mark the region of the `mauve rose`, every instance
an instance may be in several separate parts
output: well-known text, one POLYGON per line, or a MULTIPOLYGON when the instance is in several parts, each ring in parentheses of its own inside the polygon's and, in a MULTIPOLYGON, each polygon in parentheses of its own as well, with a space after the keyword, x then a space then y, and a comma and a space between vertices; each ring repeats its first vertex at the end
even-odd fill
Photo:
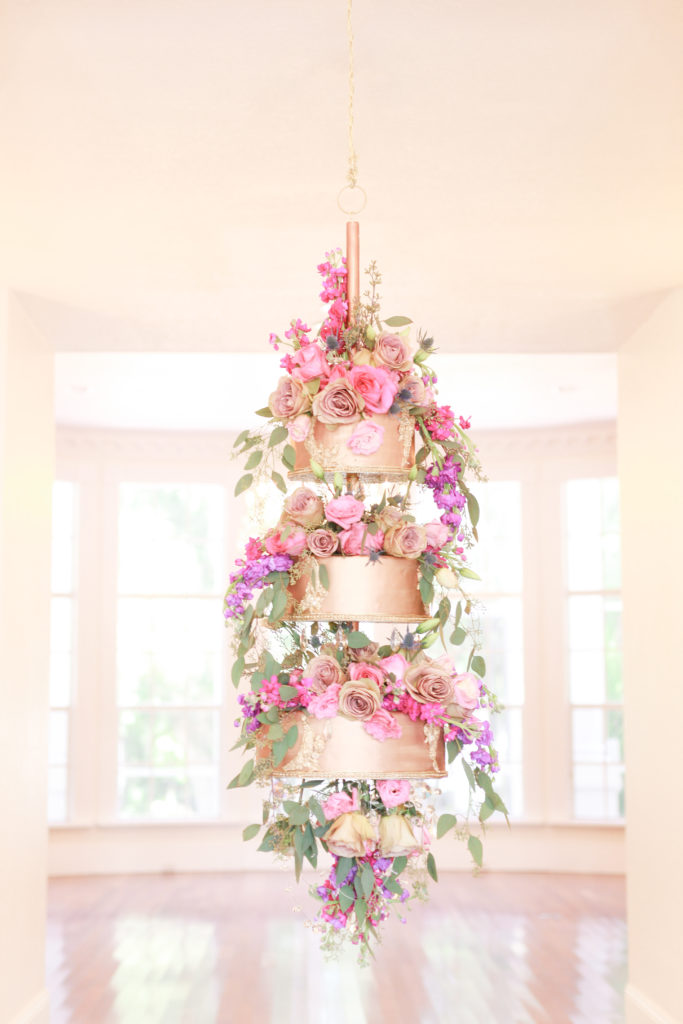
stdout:
POLYGON ((370 642, 370 643, 361 648, 349 648, 348 652, 350 660, 356 662, 368 661, 375 656, 379 647, 379 643, 375 642, 370 642))
POLYGON ((318 558, 326 558, 331 556, 337 551, 339 544, 338 535, 329 529, 322 528, 315 530, 308 535, 307 542, 309 550, 318 558))
POLYGON ((299 487, 288 496, 284 503, 284 512, 285 516, 302 526, 307 528, 319 526, 324 521, 324 512, 322 499, 310 489, 306 487, 299 487))
POLYGON ((382 530, 386 531, 400 524, 403 520, 403 513, 400 508, 394 505, 386 505, 384 509, 378 514, 377 521, 382 530))
POLYGON ((295 380, 288 376, 279 379, 276 389, 270 396, 268 405, 274 417, 280 419, 290 419, 305 412, 310 408, 311 402, 310 396, 301 382, 295 380))
POLYGON ((342 552, 346 555, 353 556, 367 553, 372 550, 377 551, 381 550, 384 542, 384 534, 380 529, 372 535, 367 529, 367 524, 359 522, 338 534, 342 552))
POLYGON ((287 428, 290 441, 297 443, 302 443, 309 434, 312 422, 311 416, 306 414, 300 414, 287 424, 287 428))
POLYGON ((380 780, 376 782, 376 788, 385 807, 389 808, 393 808, 405 802, 410 798, 411 792, 411 785, 409 780, 380 780))
POLYGON ((309 662, 305 670, 306 677, 309 681, 309 689, 315 693, 321 693, 332 685, 337 684, 341 685, 345 679, 344 673, 336 658, 326 655, 318 655, 309 662))
POLYGON ((332 499, 325 505, 325 513, 328 520, 335 523, 343 528, 347 528, 360 520, 365 510, 363 502, 357 500, 350 494, 345 494, 340 497, 332 499))
POLYGON ((332 793, 321 805, 326 820, 332 820, 337 818, 340 814, 360 810, 360 803, 357 787, 354 787, 351 795, 344 792, 332 793))
POLYGON ((413 365, 413 357, 418 348, 417 343, 412 341, 407 337, 403 337, 396 334, 382 332, 375 341, 375 346, 372 352, 372 360, 375 365, 386 367, 392 370, 406 371, 411 369, 413 365))
POLYGON ((440 548, 449 541, 450 533, 449 527, 439 521, 434 521, 429 523, 425 524, 425 528, 427 539, 427 547, 440 548))
POLYGON ((321 693, 314 693, 310 698, 307 707, 308 713, 319 719, 335 717, 338 711, 338 702, 339 692, 341 688, 340 684, 333 684, 321 693))
POLYGON ((317 344, 309 344, 298 350, 292 357, 292 362, 296 364, 292 372, 292 377, 300 381, 306 382, 316 378, 326 376, 329 372, 330 367, 323 351, 317 344))
POLYGON ((367 678, 345 682, 341 688, 339 695, 339 712, 350 719, 363 720, 371 718, 379 709, 381 705, 381 696, 379 687, 375 681, 367 678))
POLYGON ((381 689, 384 681, 384 673, 380 667, 363 661, 359 661, 349 665, 348 673, 351 680, 357 680, 362 678, 374 680, 381 689))
POLYGON ((349 373, 349 377, 356 392, 361 395, 365 403, 365 411, 372 413, 387 413, 393 402, 398 388, 395 379, 389 371, 382 367, 364 366, 353 366, 349 373))
POLYGON ((384 435, 384 427, 369 420, 364 420, 355 427, 353 432, 346 443, 348 448, 355 454, 361 456, 368 456, 377 452, 383 443, 384 435))
POLYGON ((294 529, 290 529, 285 537, 281 536, 286 532, 286 528, 282 528, 273 532, 264 539, 264 545, 267 551, 271 554, 288 554, 293 557, 297 557, 302 553, 306 546, 307 537, 305 531, 299 527, 295 527, 294 529))
POLYGON ((406 670, 404 678, 405 687, 410 696, 419 703, 437 703, 445 705, 454 700, 454 668, 448 656, 444 655, 437 659, 431 659, 423 655, 406 670))
POLYGON ((352 858, 365 855, 366 851, 366 843, 374 843, 375 839, 374 830, 369 820, 359 812, 355 811, 340 814, 321 838, 326 842, 329 852, 337 856, 352 858))
POLYGON ((455 676, 454 683, 453 699, 456 704, 467 710, 474 710, 478 707, 481 689, 481 680, 473 673, 469 672, 455 676))
POLYGON ((380 708, 371 718, 363 722, 363 727, 368 734, 378 741, 383 742, 388 739, 401 737, 402 733, 401 727, 396 718, 386 709, 380 708))
POLYGON ((379 846, 381 854, 386 857, 394 857, 408 855, 419 850, 420 846, 405 816, 401 814, 393 814, 380 818, 380 833, 379 846))
POLYGON ((387 553, 396 557, 401 557, 411 559, 416 559, 425 551, 427 544, 427 535, 424 527, 409 523, 407 524, 400 524, 390 529, 385 533, 384 546, 387 553))
POLYGON ((394 675, 397 681, 402 681, 409 664, 403 655, 397 653, 388 656, 379 660, 379 664, 387 675, 390 673, 394 675))
POLYGON ((364 399, 356 393, 348 379, 341 377, 332 380, 320 390, 313 400, 313 412, 316 418, 321 422, 334 425, 357 422, 364 407, 364 399))

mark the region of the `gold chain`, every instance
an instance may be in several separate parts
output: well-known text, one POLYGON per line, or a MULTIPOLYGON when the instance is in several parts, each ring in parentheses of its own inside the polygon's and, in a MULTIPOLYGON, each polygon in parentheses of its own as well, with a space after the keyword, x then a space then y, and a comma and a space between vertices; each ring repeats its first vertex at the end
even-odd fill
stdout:
POLYGON ((357 156, 354 145, 353 131, 354 125, 354 93, 355 89, 354 74, 354 63, 352 13, 352 0, 347 0, 347 28, 349 57, 348 76, 348 130, 349 162, 347 178, 349 188, 356 188, 358 178, 358 165, 357 156))

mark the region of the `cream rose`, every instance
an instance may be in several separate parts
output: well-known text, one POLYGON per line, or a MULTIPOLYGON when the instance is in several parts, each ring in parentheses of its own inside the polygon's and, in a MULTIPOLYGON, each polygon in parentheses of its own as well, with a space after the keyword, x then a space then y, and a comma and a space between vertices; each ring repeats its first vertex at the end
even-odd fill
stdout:
POLYGON ((356 811, 341 813, 321 838, 327 843, 329 852, 336 856, 353 857, 366 855, 366 842, 375 843, 374 829, 366 816, 356 811))
POLYGON ((365 720, 372 717, 381 706, 381 695, 379 687, 374 680, 367 678, 345 682, 341 689, 339 696, 339 712, 348 718, 358 720, 365 720))
POLYGON ((315 693, 321 693, 333 684, 343 684, 345 677, 344 673, 336 658, 326 655, 318 655, 309 662, 304 671, 304 678, 309 681, 309 689, 315 693))
POLYGON ((398 557, 416 559, 423 553, 427 546, 427 535, 423 526, 408 524, 400 524, 386 531, 384 541, 384 548, 388 554, 398 557))
POLYGON ((379 831, 379 846, 381 854, 385 857, 394 857, 408 855, 420 849, 421 847, 412 830, 405 816, 400 814, 394 814, 381 817, 379 831))
POLYGON ((307 539, 307 544, 310 551, 318 558, 326 558, 331 556, 337 551, 339 544, 338 535, 329 529, 321 528, 309 533, 307 539))
POLYGON ((313 401, 313 412, 316 418, 321 422, 333 425, 353 423, 359 420, 361 412, 364 407, 364 399, 356 393, 348 379, 342 377, 331 380, 325 387, 320 390, 313 401))
POLYGON ((400 508, 394 505, 387 505, 378 516, 377 521, 380 527, 383 531, 387 531, 401 523, 403 518, 403 513, 400 508))
POLYGON ((320 497, 307 487, 299 487, 288 496, 284 503, 284 513, 287 518, 306 528, 319 526, 324 521, 324 512, 323 503, 320 497))
POLYGON ((275 391, 270 396, 268 405, 274 417, 280 419, 289 419, 307 411, 311 403, 310 396, 301 382, 288 376, 280 378, 275 391))
POLYGON ((449 658, 445 654, 437 659, 431 659, 423 655, 405 672, 404 681, 407 691, 413 699, 420 703, 435 703, 446 705, 454 700, 454 668, 449 658))
POLYGON ((388 368, 393 370, 406 371, 411 369, 413 365, 413 357, 418 348, 417 343, 412 341, 407 337, 392 333, 382 332, 376 340, 372 355, 372 361, 374 365, 388 368))

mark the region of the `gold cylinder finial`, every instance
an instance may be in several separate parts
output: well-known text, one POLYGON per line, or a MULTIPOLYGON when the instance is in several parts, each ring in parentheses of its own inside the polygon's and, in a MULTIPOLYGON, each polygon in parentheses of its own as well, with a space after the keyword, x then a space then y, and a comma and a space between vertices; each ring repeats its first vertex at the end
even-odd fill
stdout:
POLYGON ((355 221, 348 221, 346 225, 346 255, 347 279, 348 325, 353 325, 355 308, 359 298, 359 223, 355 221))

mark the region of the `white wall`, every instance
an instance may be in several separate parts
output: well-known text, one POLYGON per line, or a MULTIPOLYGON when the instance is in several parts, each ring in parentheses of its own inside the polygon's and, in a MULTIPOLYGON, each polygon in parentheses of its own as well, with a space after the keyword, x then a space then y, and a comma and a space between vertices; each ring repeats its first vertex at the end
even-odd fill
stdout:
POLYGON ((53 355, 29 321, 16 298, 6 292, 0 295, 0 636, 2 640, 0 668, 0 819, 2 826, 0 848, 0 1022, 31 1024, 47 1020, 47 999, 44 986, 45 895, 46 857, 46 793, 51 492, 54 464, 53 355))
POLYGON ((683 871, 683 829, 680 773, 683 714, 683 685, 681 667, 681 593, 683 568, 683 289, 670 295, 620 352, 618 444, 622 499, 624 642, 626 701, 626 749, 628 781, 627 870, 630 970, 627 1000, 628 1024, 666 1024, 683 1021, 683 871))

